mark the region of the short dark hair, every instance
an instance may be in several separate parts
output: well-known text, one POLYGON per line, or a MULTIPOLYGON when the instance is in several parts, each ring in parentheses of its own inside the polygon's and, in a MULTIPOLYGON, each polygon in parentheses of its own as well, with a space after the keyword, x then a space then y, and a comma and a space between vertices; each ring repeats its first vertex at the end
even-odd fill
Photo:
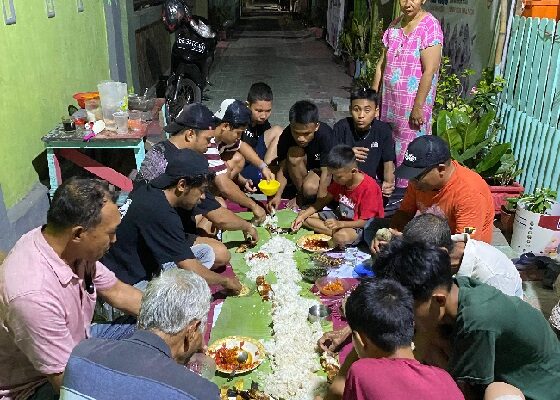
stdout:
POLYGON ((247 97, 247 102, 250 104, 254 103, 258 101, 273 101, 273 95, 272 90, 270 86, 263 82, 257 82, 252 84, 249 90, 247 97))
POLYGON ((415 300, 424 301, 428 300, 436 288, 443 286, 449 291, 453 281, 449 254, 444 250, 429 244, 418 242, 410 242, 401 238, 395 238, 379 254, 373 266, 374 271, 378 277, 394 279, 411 291, 415 300))
POLYGON ((373 279, 361 282, 349 296, 345 306, 345 315, 351 329, 365 334, 376 346, 387 352, 393 352, 401 347, 410 346, 414 335, 414 299, 408 290, 395 280, 389 279, 373 279))
POLYGON ((300 123, 302 124, 315 123, 319 122, 319 112, 317 106, 313 103, 309 101, 305 100, 301 100, 296 102, 289 110, 289 119, 290 123, 300 123))
POLYGON ((248 128, 248 124, 244 123, 233 123, 224 121, 223 123, 228 125, 233 129, 245 128, 244 129, 248 128))
POLYGON ((181 179, 185 179, 185 184, 190 188, 197 188, 209 183, 213 181, 215 177, 215 173, 211 173, 207 174, 201 174, 193 176, 189 176, 176 179, 175 181, 164 189, 168 189, 176 186, 181 179))
POLYGON ((101 211, 104 205, 108 202, 114 202, 115 197, 114 193, 110 190, 106 181, 95 179, 90 179, 73 177, 64 181, 56 190, 52 199, 47 215, 47 225, 55 229, 65 229, 77 226, 81 226, 85 229, 93 228, 101 222, 101 211))
POLYGON ((181 134, 185 134, 183 133, 187 130, 191 130, 194 131, 196 136, 200 135, 199 134, 202 130, 189 127, 186 127, 177 132, 171 133, 171 136, 175 136, 181 134))
POLYGON ((417 216, 407 223, 403 230, 403 238, 410 242, 420 242, 430 244, 441 248, 445 248, 450 252, 453 248, 453 242, 451 238, 451 231, 448 223, 446 219, 430 213, 426 213, 417 216))
POLYGON ((326 163, 327 167, 332 169, 336 169, 348 167, 355 165, 356 159, 353 151, 351 146, 346 145, 337 145, 331 149, 327 156, 326 163))
POLYGON ((370 88, 366 87, 360 87, 353 89, 350 93, 350 99, 351 101, 360 99, 361 100, 366 100, 374 102, 377 106, 378 102, 378 93, 374 90, 370 88))

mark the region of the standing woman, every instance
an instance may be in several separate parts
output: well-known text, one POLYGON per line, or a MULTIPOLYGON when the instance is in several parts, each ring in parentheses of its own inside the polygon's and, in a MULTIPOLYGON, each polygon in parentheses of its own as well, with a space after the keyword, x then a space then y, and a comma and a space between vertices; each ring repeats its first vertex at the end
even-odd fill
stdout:
MULTIPOLYGON (((379 91, 381 85, 381 102, 380 119, 391 124, 396 148, 397 166, 402 163, 408 144, 419 135, 431 134, 431 119, 442 52, 443 34, 439 21, 422 7, 426 0, 400 0, 402 15, 393 21, 383 36, 384 52, 378 64, 372 88, 379 91)), ((407 187, 407 180, 398 179, 395 186, 402 188, 407 187)))

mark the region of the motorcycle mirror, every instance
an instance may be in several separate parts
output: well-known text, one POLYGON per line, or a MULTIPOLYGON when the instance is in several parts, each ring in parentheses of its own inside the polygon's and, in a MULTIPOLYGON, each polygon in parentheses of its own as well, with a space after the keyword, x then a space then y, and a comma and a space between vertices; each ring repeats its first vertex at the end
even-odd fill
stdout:
POLYGON ((231 27, 232 25, 233 27, 233 21, 231 20, 227 20, 223 23, 222 27, 225 29, 227 29, 231 27))

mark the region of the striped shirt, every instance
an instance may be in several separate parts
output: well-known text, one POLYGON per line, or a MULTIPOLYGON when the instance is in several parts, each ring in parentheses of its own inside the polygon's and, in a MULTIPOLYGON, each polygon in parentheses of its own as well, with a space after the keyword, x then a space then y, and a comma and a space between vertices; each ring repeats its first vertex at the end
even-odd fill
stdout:
POLYGON ((210 171, 214 173, 217 176, 222 174, 227 173, 227 166, 221 158, 221 154, 227 151, 235 151, 239 150, 240 144, 240 139, 233 144, 229 145, 223 143, 217 144, 214 137, 212 138, 209 146, 207 151, 205 155, 208 161, 210 171))

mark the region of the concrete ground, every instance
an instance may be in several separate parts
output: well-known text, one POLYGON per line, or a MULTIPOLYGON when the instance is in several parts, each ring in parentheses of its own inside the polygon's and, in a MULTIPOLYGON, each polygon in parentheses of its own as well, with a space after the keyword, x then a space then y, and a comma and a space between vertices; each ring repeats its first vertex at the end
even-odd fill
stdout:
POLYGON ((305 99, 315 102, 319 107, 321 120, 331 125, 341 118, 346 116, 347 112, 335 111, 331 105, 331 97, 348 97, 352 79, 345 73, 344 66, 337 62, 333 50, 324 40, 313 37, 310 32, 292 20, 287 13, 271 13, 264 16, 260 13, 253 13, 249 16, 242 18, 231 39, 219 44, 210 78, 213 85, 204 92, 207 97, 206 104, 213 110, 217 110, 222 100, 228 98, 246 100, 248 90, 252 83, 262 81, 270 85, 274 94, 273 112, 270 118, 271 124, 288 125, 288 111, 294 102, 305 99))

